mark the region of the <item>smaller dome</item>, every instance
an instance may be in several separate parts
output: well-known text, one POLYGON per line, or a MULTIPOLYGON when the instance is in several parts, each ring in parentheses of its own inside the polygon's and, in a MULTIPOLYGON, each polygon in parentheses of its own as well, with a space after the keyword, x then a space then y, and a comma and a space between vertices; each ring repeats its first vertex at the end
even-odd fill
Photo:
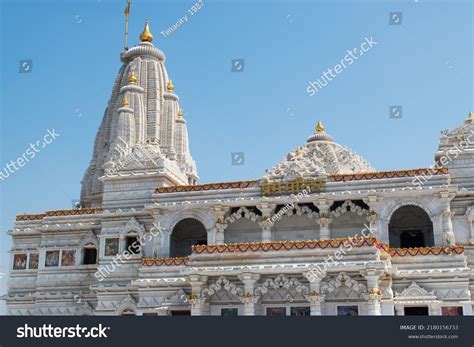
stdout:
POLYGON ((140 40, 143 42, 152 42, 154 38, 153 34, 150 32, 149 27, 148 20, 147 18, 144 30, 140 35, 140 40))
POLYGON ((309 136, 306 143, 302 146, 291 152, 282 160, 270 169, 263 178, 269 181, 283 181, 300 177, 307 179, 312 179, 323 176, 338 174, 351 174, 375 171, 373 167, 365 160, 350 149, 335 142, 333 138, 325 132, 324 127, 320 121, 319 121, 315 129, 315 133, 309 136))
POLYGON ((322 141, 334 142, 334 139, 328 134, 324 131, 325 129, 321 121, 318 121, 317 125, 315 129, 316 133, 313 134, 308 137, 307 142, 322 141))

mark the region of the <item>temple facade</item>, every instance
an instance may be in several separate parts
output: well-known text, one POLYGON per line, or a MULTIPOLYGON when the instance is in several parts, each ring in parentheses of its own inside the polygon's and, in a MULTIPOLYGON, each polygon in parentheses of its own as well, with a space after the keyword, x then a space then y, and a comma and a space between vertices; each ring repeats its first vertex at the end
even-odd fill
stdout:
POLYGON ((377 171, 362 157, 335 141, 319 121, 313 133, 258 180, 199 184, 196 166, 189 149, 187 126, 174 86, 165 68, 165 55, 152 44, 153 36, 147 23, 137 45, 120 53, 122 64, 113 86, 111 96, 95 140, 92 158, 82 181, 81 205, 74 209, 49 211, 40 214, 18 215, 13 229, 8 231, 13 240, 8 294, 4 296, 9 314, 16 315, 451 315, 472 315, 474 299, 474 114, 470 113, 456 129, 443 131, 432 168, 394 171, 377 171))

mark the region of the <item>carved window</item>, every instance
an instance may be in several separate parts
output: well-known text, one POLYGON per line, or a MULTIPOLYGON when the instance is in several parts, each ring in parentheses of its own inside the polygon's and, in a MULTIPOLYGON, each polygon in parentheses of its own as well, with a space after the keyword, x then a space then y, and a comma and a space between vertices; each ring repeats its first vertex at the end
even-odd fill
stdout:
POLYGON ((461 306, 445 306, 447 307, 442 307, 441 310, 443 316, 463 316, 463 307, 461 306))
POLYGON ((238 309, 236 308, 221 308, 221 316, 238 316, 238 309))
POLYGON ((83 259, 83 264, 86 265, 96 264, 97 262, 97 250, 95 247, 91 246, 88 246, 84 248, 83 259))
POLYGON ((134 254, 136 255, 140 254, 141 249, 140 244, 136 235, 128 235, 126 238, 126 249, 130 254, 134 254))
POLYGON ((429 310, 427 306, 413 306, 411 307, 406 307, 404 308, 404 312, 406 316, 421 315, 425 315, 425 316, 429 315, 429 310))
POLYGON ((337 306, 337 315, 340 316, 358 316, 359 314, 359 307, 356 305, 341 305, 337 306))

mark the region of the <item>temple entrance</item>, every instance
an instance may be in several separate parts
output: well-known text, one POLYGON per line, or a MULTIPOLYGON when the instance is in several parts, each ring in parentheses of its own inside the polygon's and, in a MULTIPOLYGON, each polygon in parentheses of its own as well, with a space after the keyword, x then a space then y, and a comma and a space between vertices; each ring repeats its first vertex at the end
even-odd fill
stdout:
POLYGON ((207 245, 207 232, 203 224, 199 221, 195 219, 191 218, 187 218, 182 220, 176 224, 171 235, 170 244, 170 257, 180 257, 189 256, 191 253, 193 245, 207 245))
POLYGON ((409 205, 411 206, 403 206, 396 210, 392 216, 389 225, 389 239, 390 247, 395 248, 403 248, 426 247, 434 246, 433 224, 428 214, 421 207, 409 205))

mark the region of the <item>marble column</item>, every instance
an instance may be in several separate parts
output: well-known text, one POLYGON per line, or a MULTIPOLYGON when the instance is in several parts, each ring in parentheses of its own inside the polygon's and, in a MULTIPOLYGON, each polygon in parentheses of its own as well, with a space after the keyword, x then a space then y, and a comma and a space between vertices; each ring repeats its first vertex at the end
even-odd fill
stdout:
POLYGON ((442 216, 443 234, 443 245, 455 245, 455 236, 453 230, 452 222, 452 218, 454 214, 451 210, 450 206, 451 200, 455 197, 455 193, 445 192, 440 192, 440 200, 443 206, 442 216))
POLYGON ((384 271, 383 270, 367 269, 360 272, 365 278, 367 282, 367 287, 369 292, 368 295, 368 315, 376 316, 382 314, 381 309, 381 305, 380 301, 382 296, 382 292, 379 286, 379 278, 383 275, 384 271))
POLYGON ((440 316, 442 315, 441 308, 441 302, 436 302, 429 304, 429 315, 432 316, 440 316))
POLYGON ((395 315, 398 316, 403 316, 405 315, 404 310, 404 306, 401 304, 396 304, 395 307, 395 315))
POLYGON ((271 230, 272 224, 270 221, 270 219, 276 206, 276 204, 263 203, 259 205, 257 205, 257 207, 262 213, 262 221, 258 224, 261 226, 262 230, 262 242, 270 242, 272 239, 271 230))
POLYGON ((159 257, 165 258, 170 257, 170 241, 171 231, 167 229, 162 228, 159 237, 160 248, 158 254, 159 257))
POLYGON ((378 219, 380 204, 383 198, 374 195, 370 195, 362 200, 369 206, 369 228, 368 232, 371 236, 376 238, 380 241, 381 236, 380 232, 381 232, 379 225, 379 217, 378 219))
POLYGON ((323 314, 324 308, 324 295, 320 295, 320 286, 322 279, 321 277, 316 277, 310 281, 310 293, 307 299, 310 303, 310 315, 313 316, 320 316, 323 314))
POLYGON ((331 238, 330 225, 331 221, 332 221, 329 217, 330 208, 334 201, 326 199, 318 199, 317 201, 312 203, 319 209, 319 218, 317 221, 320 226, 320 240, 326 240, 331 238))
POLYGON ((202 295, 202 291, 207 283, 207 276, 191 275, 189 277, 192 289, 192 293, 190 297, 191 309, 191 316, 198 316, 206 314, 205 305, 205 299, 202 295))
POLYGON ((224 244, 225 240, 225 238, 224 231, 227 225, 224 223, 225 219, 225 215, 229 209, 228 207, 220 205, 212 207, 212 211, 216 219, 215 226, 215 227, 213 231, 214 238, 213 242, 217 244, 224 244))
POLYGON ((244 316, 255 316, 255 305, 257 298, 254 294, 255 284, 261 276, 257 274, 248 273, 244 273, 239 276, 240 280, 244 283, 244 295, 243 299, 244 307, 244 316))
POLYGON ((471 245, 474 245, 474 206, 469 206, 466 211, 466 217, 467 217, 470 229, 470 239, 469 241, 471 245))

